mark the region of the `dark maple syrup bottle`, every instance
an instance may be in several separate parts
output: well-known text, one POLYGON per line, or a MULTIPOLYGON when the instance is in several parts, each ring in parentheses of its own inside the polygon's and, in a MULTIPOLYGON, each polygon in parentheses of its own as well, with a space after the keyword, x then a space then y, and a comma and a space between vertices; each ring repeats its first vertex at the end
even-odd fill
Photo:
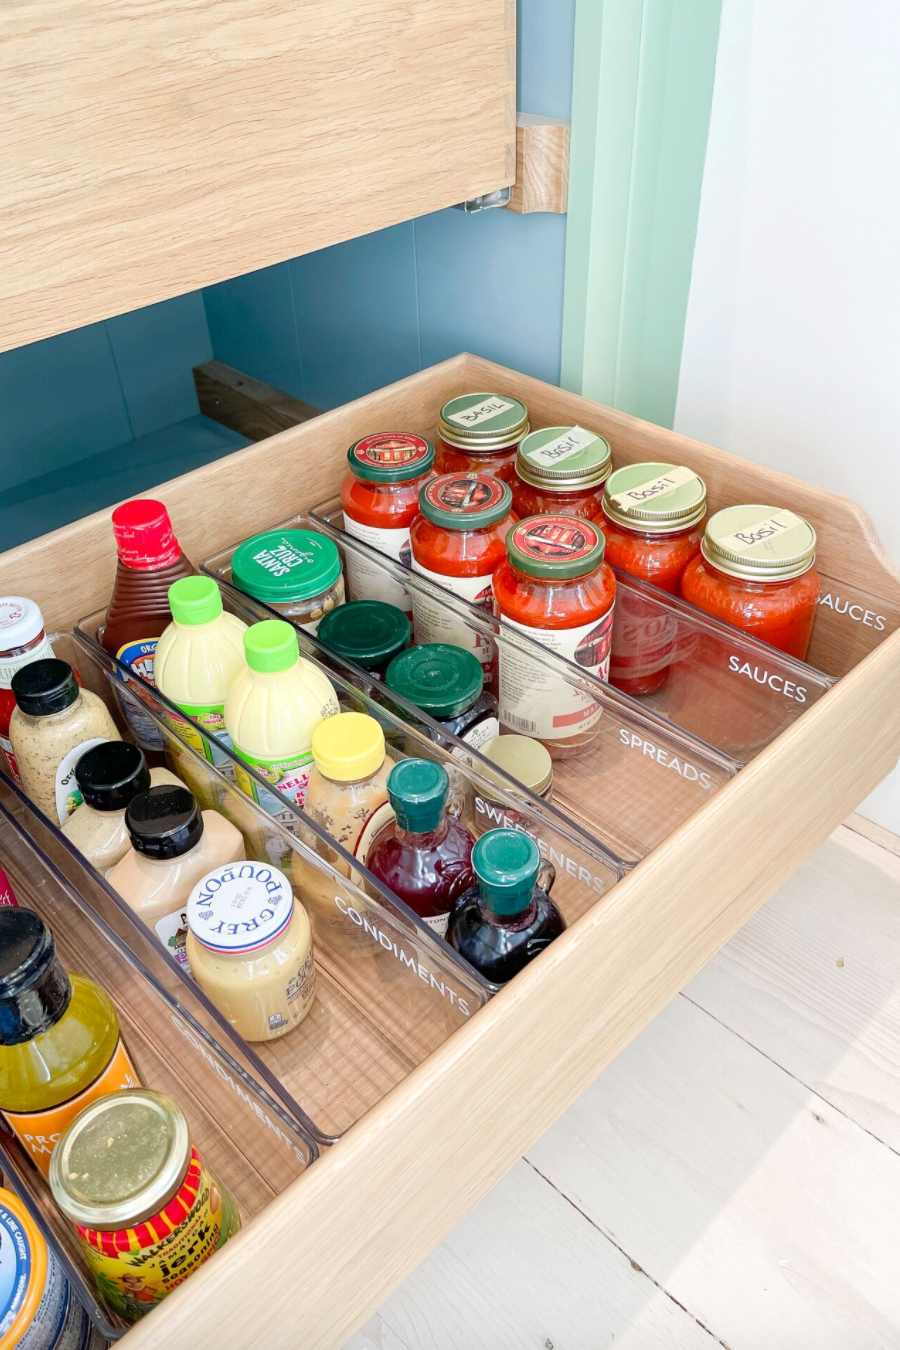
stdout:
POLYGON ((474 846, 472 861, 477 881, 453 906, 446 936, 448 942, 490 982, 505 984, 564 930, 567 925, 549 893, 556 875, 552 864, 542 863, 537 845, 531 837, 517 830, 497 829, 485 833, 474 846))

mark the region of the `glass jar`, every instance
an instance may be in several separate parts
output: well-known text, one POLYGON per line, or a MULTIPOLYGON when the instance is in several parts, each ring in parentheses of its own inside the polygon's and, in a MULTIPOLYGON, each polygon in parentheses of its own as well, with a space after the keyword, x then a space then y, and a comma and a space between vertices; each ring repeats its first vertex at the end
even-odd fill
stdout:
MULTIPOLYGON (((527 736, 515 734, 508 734, 499 736, 485 747, 483 753, 488 760, 529 791, 549 803, 552 799, 553 769, 551 756, 543 744, 527 736)), ((529 822, 525 815, 512 804, 487 795, 484 799, 476 793, 474 802, 476 827, 479 834, 496 827, 529 829, 529 822)))
MULTIPOLYGON (((690 561, 699 554, 706 508, 706 485, 695 472, 683 466, 652 462, 626 466, 615 471, 608 480, 603 496, 602 513, 596 519, 606 537, 606 560, 611 566, 676 595, 682 574, 690 561)), ((665 684, 677 636, 674 620, 637 594, 620 590, 613 638, 610 684, 635 697, 654 693, 665 684)))
MULTIPOLYGON (((613 572, 604 560, 605 538, 597 525, 574 517, 552 515, 529 518, 516 524, 507 537, 507 560, 494 572, 493 587, 495 606, 507 626, 519 631, 598 678, 607 679, 616 588, 613 572)), ((511 642, 500 644, 500 724, 540 740, 555 758, 575 754, 592 739, 602 711, 596 700, 538 662, 511 642)))
POLYGON ((237 547, 232 560, 232 582, 238 589, 274 609, 284 618, 311 633, 316 633, 320 619, 346 599, 340 557, 336 544, 327 536, 306 528, 269 531, 252 537, 237 547))
POLYGON ((395 606, 376 600, 351 601, 332 611, 321 620, 317 635, 320 642, 331 652, 381 677, 392 660, 409 645, 411 634, 410 622, 404 611, 395 606))
POLYGON ((520 518, 557 513, 591 519, 599 512, 603 486, 611 471, 611 455, 609 443, 603 438, 578 426, 566 427, 554 426, 531 432, 520 444, 514 467, 510 466, 500 472, 500 477, 509 482, 513 493, 513 509, 520 518))
POLYGON ((509 396, 486 392, 464 394, 449 401, 441 408, 437 446, 436 467, 439 474, 454 472, 484 472, 492 474, 505 466, 514 464, 519 444, 529 430, 528 411, 523 403, 509 396))
MULTIPOLYGON (((435 452, 430 440, 410 433, 391 432, 370 435, 352 444, 347 454, 349 469, 342 482, 341 497, 345 532, 407 568, 410 564, 409 530, 419 511, 419 491, 424 481, 433 475, 435 452)), ((408 591, 376 565, 348 550, 347 567, 352 600, 380 600, 411 612, 411 603, 408 591)))
POLYGON ((45 634, 43 617, 38 606, 28 598, 17 596, 0 597, 0 748, 9 774, 20 787, 21 780, 9 736, 10 721, 16 705, 16 700, 11 687, 13 677, 23 665, 54 655, 50 640, 45 634))
POLYGON ((438 643, 409 648, 392 661, 385 676, 388 688, 425 712, 455 736, 477 749, 493 741, 499 734, 497 698, 484 689, 484 670, 473 653, 450 645, 438 643))

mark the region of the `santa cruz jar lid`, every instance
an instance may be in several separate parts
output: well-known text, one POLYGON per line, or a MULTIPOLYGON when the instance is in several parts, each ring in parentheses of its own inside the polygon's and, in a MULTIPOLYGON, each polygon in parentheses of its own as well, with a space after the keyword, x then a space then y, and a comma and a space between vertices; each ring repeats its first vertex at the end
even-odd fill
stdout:
POLYGON ((219 867, 210 872, 194 887, 187 902, 186 913, 188 929, 202 946, 213 952, 246 956, 275 940, 286 928, 293 914, 293 893, 283 874, 269 864, 247 861, 219 867))
POLYGON ((487 392, 476 392, 460 396, 445 403, 440 412, 439 432, 445 443, 482 452, 498 451, 517 444, 529 430, 528 413, 524 404, 510 396, 487 392))
POLYGON ((706 509, 706 485, 691 468, 664 463, 650 462, 625 466, 616 470, 606 482, 602 504, 605 515, 616 524, 653 534, 671 532, 686 529, 702 520, 706 509))
POLYGON ((730 575, 759 580, 783 580, 800 576, 810 568, 815 560, 816 536, 814 529, 806 520, 789 510, 761 504, 735 506, 723 509, 710 518, 701 545, 703 555, 713 566, 730 575))
POLYGON ((434 447, 430 441, 416 434, 400 432, 383 432, 367 436, 351 445, 347 453, 348 463, 353 474, 358 478, 383 484, 403 482, 417 478, 431 469, 435 456, 434 447))
POLYGON ((522 481, 540 488, 559 491, 599 486, 608 478, 611 467, 611 453, 609 444, 604 438, 579 426, 554 426, 531 432, 520 444, 516 461, 516 473, 522 481))
POLYGON ((306 599, 321 594, 336 582, 341 573, 341 560, 336 544, 326 536, 309 529, 288 529, 271 531, 251 537, 239 546, 232 558, 232 578, 235 586, 256 599, 277 604, 306 599))
POLYGON ((512 528, 507 535, 506 544, 509 560, 518 571, 534 577, 549 579, 566 579, 584 575, 596 569, 602 563, 605 546, 604 536, 593 523, 563 514, 527 517, 512 528))
POLYGON ((512 495, 510 487, 500 479, 485 473, 449 473, 428 482, 419 491, 419 508, 422 515, 431 522, 448 530, 463 531, 484 528, 503 520, 512 509, 512 495))

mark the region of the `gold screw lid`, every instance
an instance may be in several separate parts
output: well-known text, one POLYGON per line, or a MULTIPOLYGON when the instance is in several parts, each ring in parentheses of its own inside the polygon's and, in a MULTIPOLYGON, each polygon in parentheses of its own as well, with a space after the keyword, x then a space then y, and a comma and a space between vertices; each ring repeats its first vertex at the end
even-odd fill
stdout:
POLYGON ((446 402, 440 411, 439 434, 446 443, 466 449, 489 452, 498 451, 517 444, 529 430, 528 413, 524 404, 510 396, 482 391, 459 396, 446 402))
POLYGON ((706 485, 691 468, 664 463, 648 462, 625 466, 615 471, 607 480, 602 501, 604 513, 614 524, 648 533, 665 533, 686 529, 702 520, 706 509, 706 485))
POLYGON ((543 744, 527 736, 510 734, 497 737, 489 743, 485 750, 486 757, 493 763, 534 793, 540 795, 546 792, 552 781, 553 771, 551 756, 543 744))
POLYGON ((122 1090, 95 1100, 80 1112, 63 1133, 50 1159, 50 1183, 55 1202, 69 1219, 80 1226, 107 1230, 131 1227, 160 1212, 179 1189, 189 1165, 191 1146, 187 1121, 179 1106, 163 1093, 140 1088, 122 1090))
POLYGON ((811 524, 791 511, 761 504, 735 506, 723 509, 709 519, 701 546, 703 556, 716 568, 730 575, 764 581, 784 580, 800 576, 812 566, 815 560, 816 534, 811 524))
POLYGON ((516 473, 525 483, 547 490, 558 491, 599 486, 608 478, 611 467, 611 453, 609 444, 602 436, 576 425, 548 427, 529 433, 520 444, 516 461, 516 473))

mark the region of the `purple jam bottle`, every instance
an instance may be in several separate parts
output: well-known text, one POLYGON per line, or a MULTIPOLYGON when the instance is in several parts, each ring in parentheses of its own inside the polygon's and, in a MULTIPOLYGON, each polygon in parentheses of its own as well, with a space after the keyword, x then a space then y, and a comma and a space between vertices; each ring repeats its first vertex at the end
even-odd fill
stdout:
POLYGON ((367 868, 403 901, 437 934, 445 936, 450 911, 455 900, 472 885, 474 878, 471 861, 474 840, 468 830, 446 810, 449 782, 446 770, 433 760, 406 759, 397 763, 388 775, 387 790, 396 817, 376 835, 365 860, 367 868))

